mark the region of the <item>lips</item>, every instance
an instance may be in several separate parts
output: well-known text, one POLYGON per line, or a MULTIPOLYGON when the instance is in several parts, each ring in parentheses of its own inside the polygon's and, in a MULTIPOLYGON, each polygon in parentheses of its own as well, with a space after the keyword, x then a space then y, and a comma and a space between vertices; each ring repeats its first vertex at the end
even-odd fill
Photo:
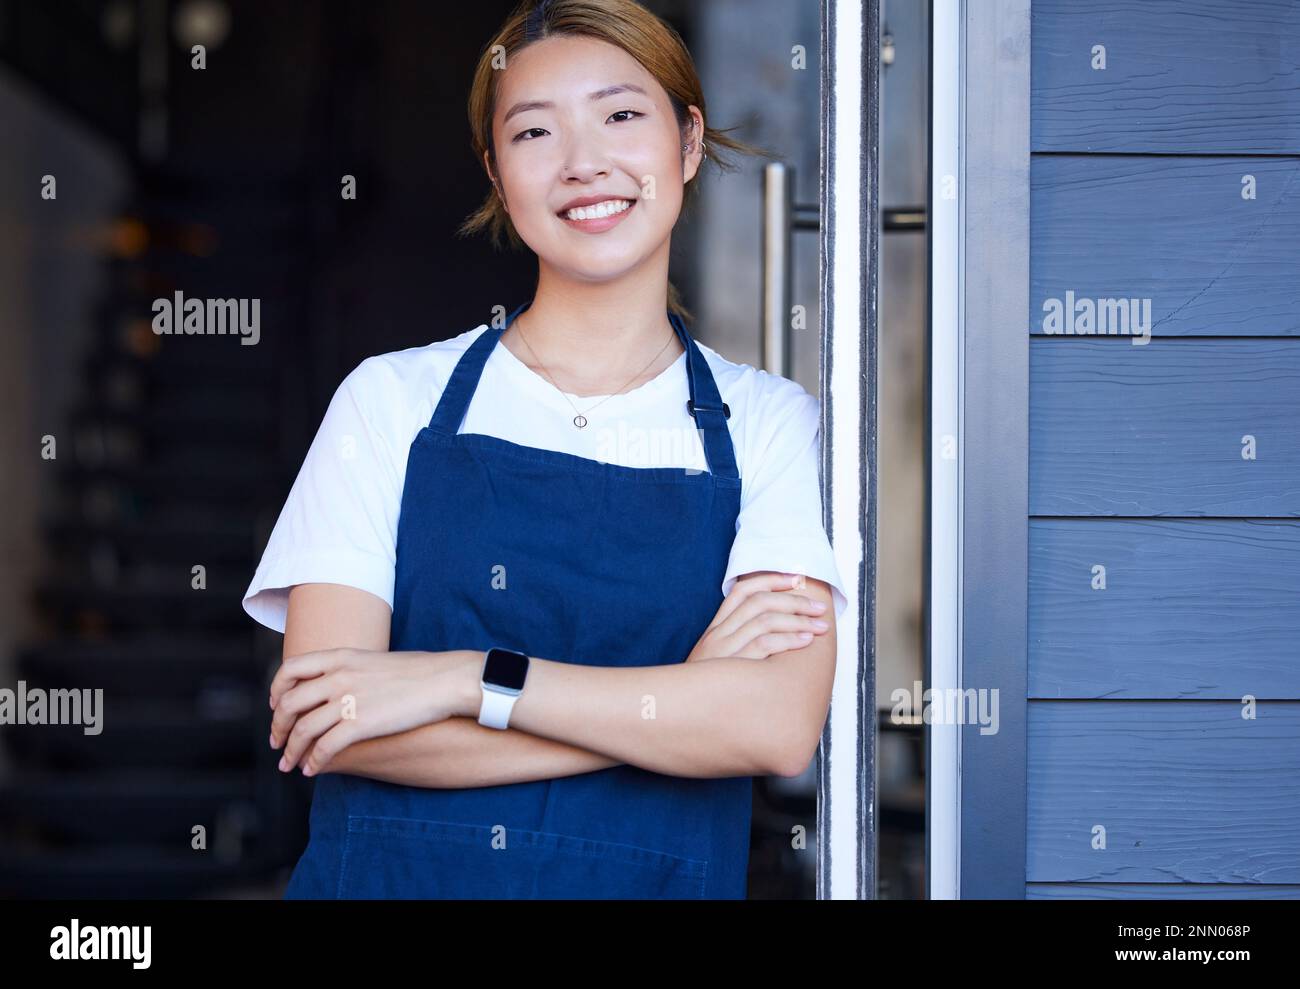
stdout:
POLYGON ((635 205, 635 200, 623 197, 605 197, 601 198, 587 197, 588 198, 573 201, 556 214, 562 218, 572 220, 594 220, 616 215, 626 211, 635 205), (570 215, 576 210, 576 215, 570 215))
POLYGON ((638 201, 615 197, 604 197, 589 205, 575 207, 578 215, 574 217, 562 213, 558 215, 562 223, 572 230, 583 234, 594 235, 603 234, 622 224, 638 205, 638 201))

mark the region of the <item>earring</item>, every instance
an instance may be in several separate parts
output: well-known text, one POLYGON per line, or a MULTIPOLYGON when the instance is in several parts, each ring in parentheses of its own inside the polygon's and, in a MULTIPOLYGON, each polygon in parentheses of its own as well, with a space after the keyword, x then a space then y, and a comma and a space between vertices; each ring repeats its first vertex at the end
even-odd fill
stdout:
MULTIPOLYGON (((706 150, 706 143, 701 138, 700 145, 701 154, 704 154, 706 150)), ((691 146, 689 143, 683 145, 683 153, 689 153, 691 146)), ((694 119, 691 124, 692 131, 696 125, 694 119)))

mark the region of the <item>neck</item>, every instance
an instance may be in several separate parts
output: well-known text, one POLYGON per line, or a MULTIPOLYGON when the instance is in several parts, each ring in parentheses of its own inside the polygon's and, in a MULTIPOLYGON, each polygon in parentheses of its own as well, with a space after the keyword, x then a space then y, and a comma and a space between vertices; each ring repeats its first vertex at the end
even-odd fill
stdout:
POLYGON ((666 276, 655 284, 630 285, 625 280, 597 285, 560 279, 542 269, 532 304, 518 316, 500 340, 512 353, 537 373, 549 376, 561 390, 580 396, 610 394, 630 390, 658 375, 680 357, 684 349, 667 315, 666 276))

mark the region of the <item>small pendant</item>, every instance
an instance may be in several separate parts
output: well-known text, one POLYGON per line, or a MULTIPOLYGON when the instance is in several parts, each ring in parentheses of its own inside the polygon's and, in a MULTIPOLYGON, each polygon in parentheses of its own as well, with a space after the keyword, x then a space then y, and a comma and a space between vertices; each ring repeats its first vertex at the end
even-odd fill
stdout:
POLYGON ((580 429, 583 428, 587 425, 587 418, 580 414, 575 417, 573 421, 576 427, 580 429))

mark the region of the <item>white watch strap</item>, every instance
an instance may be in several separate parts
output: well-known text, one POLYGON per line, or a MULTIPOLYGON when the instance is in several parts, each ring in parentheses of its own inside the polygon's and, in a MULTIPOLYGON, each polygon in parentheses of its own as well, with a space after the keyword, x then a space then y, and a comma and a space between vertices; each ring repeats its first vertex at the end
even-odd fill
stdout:
POLYGON ((520 694, 509 694, 484 687, 482 691, 483 697, 478 722, 482 725, 493 728, 502 729, 507 729, 512 709, 520 694))

